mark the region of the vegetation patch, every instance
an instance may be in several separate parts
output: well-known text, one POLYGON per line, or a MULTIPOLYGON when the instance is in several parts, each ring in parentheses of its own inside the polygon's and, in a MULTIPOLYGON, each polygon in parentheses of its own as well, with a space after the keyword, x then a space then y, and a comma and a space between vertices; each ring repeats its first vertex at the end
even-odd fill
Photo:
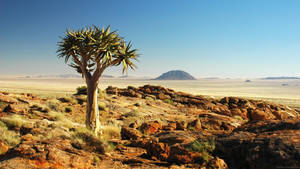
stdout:
POLYGON ((103 102, 99 102, 98 105, 100 111, 106 111, 106 104, 103 102))
POLYGON ((71 137, 72 145, 77 148, 83 149, 89 151, 94 151, 102 154, 103 152, 104 154, 105 150, 104 142, 99 138, 90 130, 85 127, 81 127, 83 128, 78 128, 73 132, 71 137))
POLYGON ((119 125, 113 124, 110 124, 102 126, 101 132, 102 130, 101 137, 102 139, 106 140, 113 139, 117 139, 115 138, 119 139, 121 137, 120 133, 121 131, 121 127, 119 125))
POLYGON ((0 141, 6 142, 8 145, 13 147, 19 144, 20 143, 20 139, 19 135, 18 135, 13 131, 8 130, 8 128, 4 122, 0 121, 0 141))
POLYGON ((80 86, 76 88, 76 95, 87 95, 87 86, 80 86))
POLYGON ((212 138, 204 139, 198 139, 187 145, 184 147, 187 149, 194 152, 199 152, 201 155, 202 159, 206 162, 208 162, 209 161, 210 153, 212 153, 215 148, 215 140, 212 136, 212 138))
POLYGON ((140 112, 136 110, 132 110, 132 111, 126 113, 122 115, 124 125, 127 126, 132 123, 140 124, 142 120, 143 122, 143 119, 144 121, 143 116, 140 112))
POLYGON ((3 121, 9 129, 20 128, 27 122, 23 119, 23 117, 22 116, 15 114, 10 116, 6 116, 6 117, 1 119, 2 123, 3 121))
POLYGON ((58 100, 64 103, 67 103, 76 104, 77 101, 75 101, 77 100, 71 97, 61 97, 63 98, 59 98, 58 100))
POLYGON ((62 113, 58 112, 51 112, 47 114, 50 116, 50 120, 55 121, 62 121, 66 118, 65 117, 62 113))
POLYGON ((3 110, 8 104, 8 103, 0 101, 0 110, 3 110))
POLYGON ((45 113, 47 113, 51 111, 49 107, 46 106, 39 103, 36 103, 32 105, 31 108, 32 109, 45 113))
POLYGON ((162 101, 168 104, 174 105, 174 102, 172 100, 168 99, 165 99, 162 101))
POLYGON ((56 100, 49 100, 46 105, 53 111, 61 111, 60 105, 58 101, 56 100))
POLYGON ((81 96, 76 96, 77 103, 81 105, 83 105, 83 103, 87 101, 87 97, 84 95, 79 95, 81 96))

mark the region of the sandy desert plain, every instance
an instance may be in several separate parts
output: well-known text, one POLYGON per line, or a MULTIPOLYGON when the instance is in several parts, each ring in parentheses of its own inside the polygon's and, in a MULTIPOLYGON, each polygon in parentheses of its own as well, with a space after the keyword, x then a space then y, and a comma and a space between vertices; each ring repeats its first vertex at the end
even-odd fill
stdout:
MULTIPOLYGON (((136 87, 146 85, 144 84, 158 85, 176 90, 177 91, 181 91, 197 95, 201 95, 218 98, 226 96, 234 96, 269 101, 287 105, 296 108, 300 108, 300 79, 283 79, 275 80, 255 79, 251 79, 251 82, 245 82, 246 79, 203 79, 183 81, 169 80, 157 81, 159 80, 139 79, 128 79, 106 78, 102 78, 99 84, 99 88, 103 90, 110 86, 125 88, 128 86, 132 86, 136 87)), ((73 94, 78 86, 85 85, 84 80, 80 78, 28 78, 12 76, 0 76, 0 91, 5 91, 15 93, 33 93, 39 96, 48 97, 58 97, 73 94)))

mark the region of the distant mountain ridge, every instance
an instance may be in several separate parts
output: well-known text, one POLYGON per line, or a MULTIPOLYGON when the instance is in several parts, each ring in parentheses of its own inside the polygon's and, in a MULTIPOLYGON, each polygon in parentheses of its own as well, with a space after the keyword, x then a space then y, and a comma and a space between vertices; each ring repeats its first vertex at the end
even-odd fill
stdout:
POLYGON ((263 78, 261 79, 270 80, 274 80, 287 79, 300 79, 299 77, 291 77, 285 76, 281 76, 279 77, 269 77, 263 78))
MULTIPOLYGON (((61 74, 57 75, 44 75, 28 76, 23 77, 25 78, 81 78, 83 77, 79 74, 61 74)), ((114 78, 114 76, 108 75, 103 75, 100 77, 107 78, 114 78)))
POLYGON ((184 71, 178 70, 171 70, 173 71, 169 71, 165 73, 164 73, 158 77, 153 80, 195 80, 197 79, 193 77, 193 76, 188 73, 184 71))

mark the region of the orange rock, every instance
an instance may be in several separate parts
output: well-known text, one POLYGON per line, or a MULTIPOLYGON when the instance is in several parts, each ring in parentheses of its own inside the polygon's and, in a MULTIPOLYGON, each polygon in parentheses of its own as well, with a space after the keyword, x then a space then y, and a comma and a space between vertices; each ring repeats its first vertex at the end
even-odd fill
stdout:
POLYGON ((194 120, 192 122, 188 123, 188 127, 194 128, 196 130, 201 130, 202 128, 201 121, 198 119, 194 120))
POLYGON ((261 120, 265 120, 269 119, 269 115, 265 112, 260 110, 253 110, 251 111, 250 112, 250 120, 255 120, 253 121, 261 120))
POLYGON ((160 143, 155 141, 152 141, 148 142, 146 146, 147 153, 150 157, 154 157, 153 156, 160 160, 166 161, 169 157, 170 153, 170 149, 168 145, 163 143, 160 143))
POLYGON ((3 155, 4 154, 9 150, 10 146, 5 143, 0 141, 0 155, 3 155))
POLYGON ((156 121, 152 122, 150 122, 144 123, 139 127, 142 132, 145 133, 151 134, 156 132, 162 129, 162 124, 160 122, 156 121))
POLYGON ((200 153, 198 152, 193 152, 188 150, 184 148, 180 144, 176 144, 170 148, 170 155, 167 160, 168 162, 180 164, 195 163, 193 162, 197 161, 195 160, 200 158, 200 153))
POLYGON ((211 169, 209 168, 214 169, 228 169, 228 167, 225 161, 224 160, 219 158, 220 157, 215 157, 215 158, 209 161, 206 168, 211 169))

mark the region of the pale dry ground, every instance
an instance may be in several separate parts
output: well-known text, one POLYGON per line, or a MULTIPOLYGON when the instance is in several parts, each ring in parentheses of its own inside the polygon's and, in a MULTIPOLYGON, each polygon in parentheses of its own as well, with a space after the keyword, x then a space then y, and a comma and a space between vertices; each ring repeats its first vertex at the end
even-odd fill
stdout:
MULTIPOLYGON (((182 91, 197 95, 196 94, 216 97, 233 96, 266 100, 296 107, 300 107, 300 80, 265 80, 253 79, 251 83, 246 83, 245 80, 237 79, 204 79, 192 81, 160 81, 152 80, 130 79, 101 79, 99 86, 102 90, 109 86, 122 87, 133 86, 138 87, 146 84, 159 85, 173 89, 177 91, 182 91), (282 86, 282 84, 288 84, 288 86, 282 86)), ((81 79, 43 78, 27 78, 5 77, 0 77, 0 91, 5 91, 17 93, 32 93, 43 96, 56 97, 73 94, 78 86, 84 85, 84 81, 81 79)))

